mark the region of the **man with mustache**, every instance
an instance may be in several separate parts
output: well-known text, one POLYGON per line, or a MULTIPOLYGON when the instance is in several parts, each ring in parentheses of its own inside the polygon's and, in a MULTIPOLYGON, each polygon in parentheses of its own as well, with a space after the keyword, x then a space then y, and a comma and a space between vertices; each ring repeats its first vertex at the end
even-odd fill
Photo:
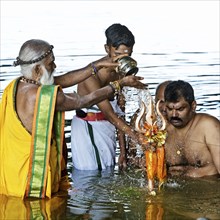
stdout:
POLYGON ((164 97, 165 95, 166 115, 168 121, 168 125, 167 129, 168 135, 165 146, 166 152, 166 159, 168 167, 168 173, 171 175, 182 175, 192 177, 198 177, 218 175, 220 174, 220 123, 218 119, 206 113, 196 113, 196 103, 192 86, 187 82, 180 80, 174 81, 168 84, 165 90, 164 97))
POLYGON ((12 81, 5 89, 0 104, 0 194, 21 197, 51 198, 52 194, 69 187, 68 180, 66 174, 62 175, 65 170, 65 161, 63 156, 64 128, 64 112, 90 106, 112 96, 116 92, 118 92, 120 87, 125 86, 143 87, 144 86, 139 80, 144 79, 141 77, 129 76, 109 84, 102 88, 85 95, 79 95, 75 93, 63 93, 62 88, 70 87, 90 77, 95 77, 94 68, 97 70, 104 67, 111 70, 116 68, 119 65, 115 62, 120 56, 114 58, 104 57, 81 69, 69 72, 63 75, 58 76, 54 76, 56 66, 53 51, 53 46, 45 41, 37 39, 33 39, 25 42, 20 49, 19 56, 14 63, 14 66, 20 65, 22 76, 12 81))

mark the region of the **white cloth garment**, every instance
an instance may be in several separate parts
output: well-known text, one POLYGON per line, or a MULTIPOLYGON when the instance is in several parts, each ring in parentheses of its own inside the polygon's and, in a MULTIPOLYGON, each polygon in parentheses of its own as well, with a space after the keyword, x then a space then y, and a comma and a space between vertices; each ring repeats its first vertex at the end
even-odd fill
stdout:
MULTIPOLYGON (((74 168, 81 170, 98 170, 98 165, 95 150, 91 140, 90 134, 89 134, 87 122, 77 116, 73 116, 71 127, 71 140, 72 160, 74 168)), ((99 121, 88 121, 92 126, 94 138, 95 145, 97 146, 102 167, 102 169, 106 169, 110 166, 114 166, 115 162, 116 138, 116 133, 115 126, 110 123, 109 121, 105 120, 99 121)), ((117 105, 116 99, 111 103, 114 110, 118 115, 122 115, 123 113, 117 105)), ((91 112, 89 108, 86 112, 91 112)), ((93 107, 92 113, 95 112, 93 107)), ((100 111, 95 110, 99 113, 100 111)), ((97 106, 94 107, 98 109, 97 106)))

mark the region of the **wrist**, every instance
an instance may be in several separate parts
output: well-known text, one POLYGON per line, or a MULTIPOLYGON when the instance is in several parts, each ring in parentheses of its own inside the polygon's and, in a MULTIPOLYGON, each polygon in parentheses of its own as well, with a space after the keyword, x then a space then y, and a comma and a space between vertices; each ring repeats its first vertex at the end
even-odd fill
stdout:
POLYGON ((114 91, 114 95, 116 95, 120 93, 121 91, 121 87, 118 81, 112 81, 114 82, 110 82, 109 84, 114 91))
POLYGON ((119 79, 121 80, 118 80, 118 82, 121 88, 125 85, 124 84, 123 79, 119 79))

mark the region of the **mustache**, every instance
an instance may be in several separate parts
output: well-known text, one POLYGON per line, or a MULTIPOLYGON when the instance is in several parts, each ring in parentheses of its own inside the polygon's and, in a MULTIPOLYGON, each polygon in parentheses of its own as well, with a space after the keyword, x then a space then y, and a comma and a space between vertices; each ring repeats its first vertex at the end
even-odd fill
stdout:
POLYGON ((170 121, 174 120, 177 121, 181 121, 182 123, 182 119, 181 119, 177 117, 172 117, 171 116, 170 121))

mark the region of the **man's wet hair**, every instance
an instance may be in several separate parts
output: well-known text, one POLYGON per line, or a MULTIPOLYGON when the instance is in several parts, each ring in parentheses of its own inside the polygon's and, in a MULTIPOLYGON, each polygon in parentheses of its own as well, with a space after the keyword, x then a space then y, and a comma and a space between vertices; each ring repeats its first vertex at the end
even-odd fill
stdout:
POLYGON ((105 34, 107 39, 106 43, 108 46, 112 46, 116 48, 123 44, 124 45, 128 47, 133 47, 135 43, 135 38, 131 31, 124 25, 118 24, 120 23, 116 23, 114 24, 113 24, 106 29, 105 34))
POLYGON ((191 105, 194 100, 195 102, 194 91, 192 87, 188 82, 181 80, 176 80, 178 81, 173 81, 167 85, 164 92, 165 100, 165 101, 170 102, 178 102, 181 97, 182 97, 191 105))

